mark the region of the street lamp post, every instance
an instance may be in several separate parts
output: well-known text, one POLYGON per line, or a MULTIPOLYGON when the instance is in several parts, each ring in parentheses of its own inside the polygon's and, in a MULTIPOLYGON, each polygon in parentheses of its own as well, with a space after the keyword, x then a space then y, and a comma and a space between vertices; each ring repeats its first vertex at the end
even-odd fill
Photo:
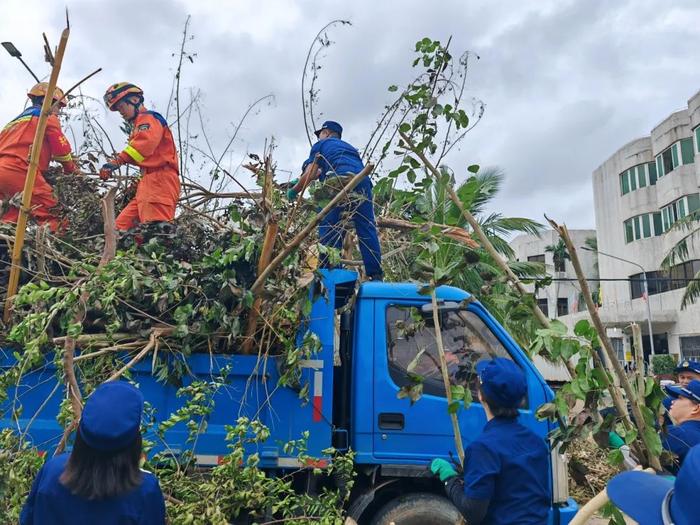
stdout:
POLYGON ((655 350, 653 338, 652 319, 650 305, 650 300, 647 277, 645 269, 637 263, 617 256, 584 246, 581 247, 581 249, 609 257, 638 267, 642 272, 643 279, 644 293, 646 297, 647 320, 648 324, 650 348, 650 353, 651 357, 655 356, 655 350))

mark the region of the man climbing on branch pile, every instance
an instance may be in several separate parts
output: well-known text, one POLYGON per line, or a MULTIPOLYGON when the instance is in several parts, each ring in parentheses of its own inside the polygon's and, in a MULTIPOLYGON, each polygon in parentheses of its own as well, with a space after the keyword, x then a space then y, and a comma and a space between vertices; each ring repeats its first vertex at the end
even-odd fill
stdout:
MULTIPOLYGON (((326 121, 319 130, 314 131, 319 141, 312 146, 309 157, 302 165, 303 174, 298 181, 293 181, 294 185, 287 193, 289 199, 293 200, 306 189, 311 182, 318 179, 322 181, 331 176, 353 176, 363 170, 364 166, 357 149, 341 139, 343 130, 339 123, 332 121, 326 121)), ((367 277, 371 280, 382 280, 381 255, 373 207, 372 184, 369 178, 364 178, 352 192, 360 196, 360 202, 347 207, 354 224, 367 277)), ((345 234, 341 219, 346 207, 341 205, 336 207, 325 216, 319 225, 319 240, 322 245, 341 250, 345 234)), ((320 257, 320 267, 329 267, 327 257, 320 257)))
POLYGON ((103 165, 100 171, 100 177, 106 181, 121 165, 128 164, 138 166, 141 170, 141 177, 138 184, 135 198, 129 202, 116 219, 117 230, 126 231, 144 223, 171 222, 175 216, 176 207, 180 194, 180 187, 178 157, 172 134, 164 117, 157 112, 148 110, 143 105, 144 98, 142 89, 131 83, 123 82, 110 85, 104 96, 105 103, 110 110, 119 112, 131 130, 127 147, 103 165))
MULTIPOLYGON (((32 87, 27 95, 31 101, 31 106, 5 126, 0 133, 0 200, 9 200, 16 194, 23 191, 28 171, 32 145, 38 124, 44 98, 47 94, 48 83, 42 82, 32 87)), ((61 163, 65 173, 80 174, 78 167, 73 160, 71 146, 63 132, 58 117, 61 109, 67 104, 63 91, 56 86, 51 98, 55 103, 49 116, 39 159, 39 163, 31 199, 31 215, 39 224, 48 224, 54 233, 59 229, 59 219, 52 210, 58 203, 53 194, 53 189, 44 177, 51 160, 61 163)), ((2 222, 18 222, 19 211, 18 207, 13 207, 2 216, 2 222)))

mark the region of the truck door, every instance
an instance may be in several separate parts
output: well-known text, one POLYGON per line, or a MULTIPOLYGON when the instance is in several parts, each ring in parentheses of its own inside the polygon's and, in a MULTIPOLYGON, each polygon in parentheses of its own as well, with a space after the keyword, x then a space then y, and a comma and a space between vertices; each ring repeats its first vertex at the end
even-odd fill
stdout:
MULTIPOLYGON (((407 464, 426 461, 437 456, 456 455, 453 435, 439 362, 432 311, 425 311, 425 302, 386 300, 377 300, 375 305, 374 406, 373 441, 374 455, 377 461, 407 464), (398 398, 401 388, 414 384, 416 376, 423 384, 422 397, 412 405, 408 398, 398 398)), ((528 396, 522 405, 520 421, 527 426, 539 425, 544 433, 547 426, 535 421, 530 402, 536 407, 542 402, 542 388, 523 353, 488 313, 479 304, 472 304, 466 309, 441 311, 441 331, 451 384, 468 386, 476 400, 474 367, 478 361, 495 357, 505 357, 514 360, 524 368, 528 381, 528 396)), ((461 432, 465 446, 481 432, 486 421, 484 408, 475 400, 467 410, 462 409, 458 412, 461 432)))

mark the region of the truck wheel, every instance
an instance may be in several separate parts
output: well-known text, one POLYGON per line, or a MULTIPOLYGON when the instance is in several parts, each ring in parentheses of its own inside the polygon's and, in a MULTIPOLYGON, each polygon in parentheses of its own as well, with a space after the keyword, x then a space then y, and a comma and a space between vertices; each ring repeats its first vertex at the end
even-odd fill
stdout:
POLYGON ((456 525, 465 523, 462 517, 456 508, 447 498, 428 493, 413 493, 402 496, 390 501, 377 512, 371 521, 371 525, 456 525))

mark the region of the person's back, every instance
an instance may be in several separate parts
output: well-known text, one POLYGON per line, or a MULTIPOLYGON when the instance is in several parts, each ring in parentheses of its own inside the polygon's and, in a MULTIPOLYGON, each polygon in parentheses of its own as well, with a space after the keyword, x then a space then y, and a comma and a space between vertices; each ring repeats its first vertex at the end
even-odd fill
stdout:
POLYGON ((335 171, 336 174, 341 175, 349 173, 359 173, 364 167, 358 151, 355 147, 339 138, 335 137, 329 137, 314 144, 311 150, 309 159, 313 160, 318 152, 322 158, 318 161, 318 165, 321 170, 320 180, 324 180, 327 175, 329 170, 335 171))
POLYGON ((516 363, 507 358, 497 357, 491 360, 483 360, 476 364, 476 371, 478 376, 477 397, 483 408, 487 419, 483 432, 465 448, 462 477, 445 459, 437 458, 432 461, 430 468, 445 484, 446 494, 470 525, 547 525, 551 499, 549 471, 549 449, 544 439, 516 421, 519 416, 518 408, 528 392, 526 376, 516 363))
POLYGON ((542 438, 538 436, 515 420, 500 418, 494 418, 486 424, 483 432, 465 451, 465 495, 472 499, 490 499, 488 510, 483 522, 489 524, 546 524, 551 496, 548 477, 549 467, 549 451, 542 438), (483 480, 490 470, 499 474, 492 479, 493 486, 491 491, 484 490, 483 480))
POLYGON ((143 452, 140 426, 143 409, 143 397, 138 389, 126 382, 115 381, 101 384, 88 399, 83 410, 71 453, 52 458, 40 470, 35 480, 20 517, 20 525, 161 525, 165 523, 165 508, 163 496, 156 477, 139 469, 139 462, 143 452))
POLYGON ((34 504, 24 508, 20 521, 21 525, 47 524, 64 525, 92 525, 96 523, 103 525, 127 525, 163 523, 164 517, 163 497, 157 480, 152 473, 142 472, 142 481, 140 486, 125 494, 105 499, 90 500, 75 495, 59 481, 65 469, 70 454, 63 454, 47 461, 40 471, 32 488, 29 498, 34 504))

